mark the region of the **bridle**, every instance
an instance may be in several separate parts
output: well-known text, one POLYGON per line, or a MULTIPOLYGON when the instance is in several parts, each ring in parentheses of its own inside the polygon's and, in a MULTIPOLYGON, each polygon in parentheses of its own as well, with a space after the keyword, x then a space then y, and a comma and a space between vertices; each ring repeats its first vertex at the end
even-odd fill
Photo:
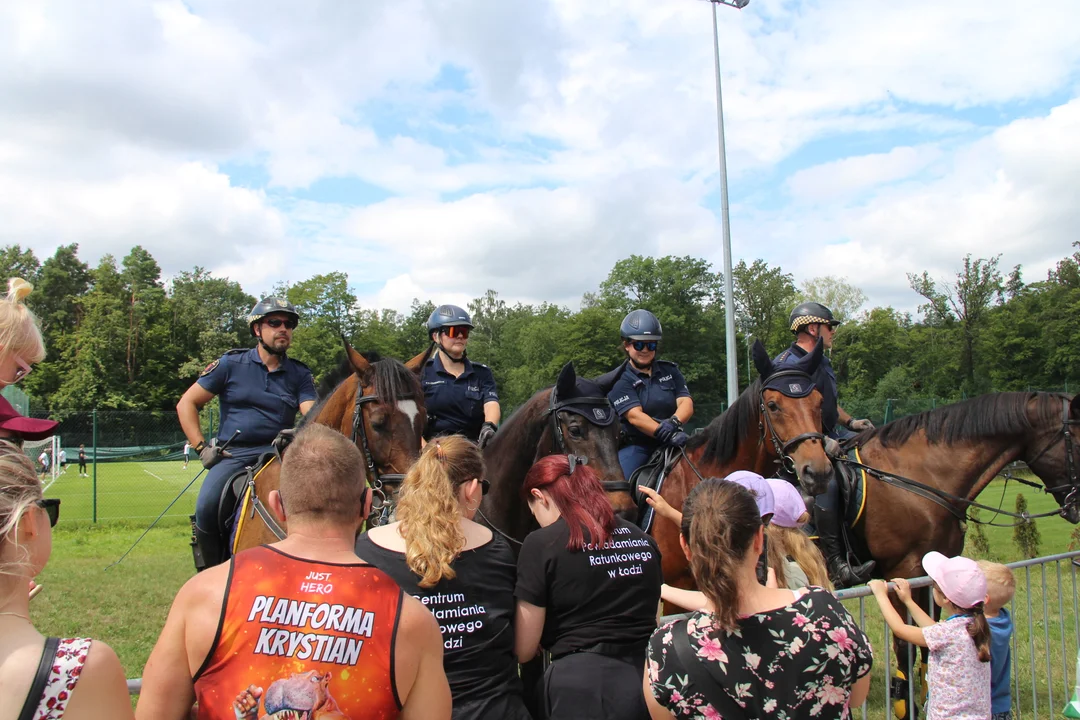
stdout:
MULTIPOLYGON (((364 422, 362 409, 365 404, 379 401, 378 396, 373 394, 368 395, 362 394, 363 388, 358 382, 358 386, 353 415, 351 439, 355 445, 359 439, 359 447, 365 459, 367 482, 372 491, 372 503, 368 521, 368 526, 381 526, 390 523, 394 511, 393 492, 404 480, 405 474, 397 472, 391 473, 380 473, 372 455, 364 422)), ((410 394, 399 396, 403 399, 410 399, 414 397, 410 394)))
MULTIPOLYGON (((557 396, 557 390, 553 388, 550 395, 549 406, 546 413, 550 417, 553 453, 571 455, 567 448, 559 414, 563 409, 571 407, 588 408, 612 408, 609 399, 603 396, 588 396, 559 400, 557 396)), ((625 479, 621 481, 602 481, 605 492, 616 493, 623 492, 630 493, 632 488, 629 482, 625 479)), ((583 417, 590 418, 586 412, 583 417)))
POLYGON ((1061 504, 1061 511, 1063 516, 1068 507, 1080 501, 1080 472, 1074 459, 1073 452, 1076 441, 1072 433, 1071 428, 1080 424, 1080 420, 1075 420, 1070 417, 1071 404, 1069 399, 1062 397, 1062 409, 1061 432, 1055 435, 1031 460, 1026 463, 1029 467, 1033 466, 1039 459, 1060 442, 1065 444, 1065 471, 1067 483, 1051 487, 1046 487, 1046 492, 1051 493, 1062 491, 1070 491, 1061 504))
MULTIPOLYGON (((820 432, 808 432, 800 434, 784 442, 778 435, 773 425, 765 404, 764 393, 766 389, 776 389, 767 387, 765 382, 771 385, 773 380, 786 377, 797 378, 809 384, 813 381, 806 373, 796 370, 785 370, 770 375, 763 383, 759 392, 759 409, 760 413, 759 428, 761 435, 760 442, 764 443, 767 431, 778 458, 777 462, 791 475, 797 475, 794 461, 790 454, 803 442, 810 440, 818 440, 824 443, 825 435, 820 432)), ((792 397, 778 389, 776 390, 785 396, 792 397)))

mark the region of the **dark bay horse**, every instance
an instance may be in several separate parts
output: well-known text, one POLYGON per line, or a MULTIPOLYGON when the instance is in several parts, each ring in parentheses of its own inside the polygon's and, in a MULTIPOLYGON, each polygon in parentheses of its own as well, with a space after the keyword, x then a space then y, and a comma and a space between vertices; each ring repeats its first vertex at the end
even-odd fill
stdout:
MULTIPOLYGON (((374 490, 373 509, 369 523, 381 524, 392 509, 392 493, 419 454, 426 415, 419 375, 429 351, 421 353, 405 364, 390 358, 365 357, 345 342, 346 358, 340 369, 324 382, 322 386, 334 388, 309 413, 301 423, 315 422, 335 429, 353 440, 364 455, 367 463, 367 482, 374 490)), ((286 528, 273 518, 265 504, 270 492, 279 488, 280 463, 275 459, 257 473, 254 479, 254 496, 245 492, 233 548, 234 552, 277 541, 286 528)))
POLYGON ((519 542, 537 526, 527 506, 520 498, 520 489, 527 471, 539 458, 552 454, 572 454, 587 457, 590 465, 603 480, 608 499, 617 514, 632 519, 636 518, 637 509, 618 461, 619 423, 602 387, 589 380, 577 377, 573 364, 569 362, 561 371, 555 386, 538 392, 507 419, 483 452, 491 488, 481 507, 482 518, 495 529, 519 542))
MULTIPOLYGON (((821 395, 816 389, 811 392, 811 376, 822 360, 821 344, 796 365, 775 366, 759 340, 752 349, 759 376, 724 413, 712 420, 704 430, 690 438, 685 454, 694 467, 680 459, 662 485, 661 496, 673 507, 680 510, 689 493, 702 477, 723 477, 737 470, 749 470, 767 477, 773 476, 785 464, 814 495, 822 492, 833 474, 831 462, 824 452, 821 415, 821 395)), ((662 552, 664 581, 677 587, 694 588, 694 582, 679 543, 679 528, 669 520, 657 517, 650 530, 662 552)))

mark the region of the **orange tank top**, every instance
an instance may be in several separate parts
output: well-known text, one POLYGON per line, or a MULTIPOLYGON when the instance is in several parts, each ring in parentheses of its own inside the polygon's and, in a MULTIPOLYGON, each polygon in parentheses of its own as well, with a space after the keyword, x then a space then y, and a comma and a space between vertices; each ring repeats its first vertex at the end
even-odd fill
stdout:
POLYGON ((330 564, 295 558, 263 545, 240 553, 233 559, 222 613, 216 637, 206 662, 196 675, 194 684, 201 720, 260 720, 267 717, 305 718, 311 720, 377 720, 397 718, 401 707, 393 677, 394 644, 403 593, 389 576, 369 564, 330 564))

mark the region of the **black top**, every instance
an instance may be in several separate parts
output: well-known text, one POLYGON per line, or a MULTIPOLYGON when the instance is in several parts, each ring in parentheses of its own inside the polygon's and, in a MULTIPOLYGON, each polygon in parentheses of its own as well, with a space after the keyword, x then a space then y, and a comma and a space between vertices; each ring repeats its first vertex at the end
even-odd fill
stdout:
MULTIPOLYGON (((831 435, 839 419, 838 406, 837 380, 829 357, 823 354, 819 365, 811 377, 822 396, 821 408, 823 431, 826 435, 831 435)), ((773 361, 777 366, 795 364, 809 353, 796 343, 795 342, 773 361)))
POLYGON ((662 580, 660 552, 653 538, 635 526, 619 519, 610 542, 603 549, 567 550, 569 531, 565 519, 561 519, 528 535, 520 552, 515 595, 518 599, 547 610, 541 645, 557 656, 603 643, 644 648, 654 630, 662 580))
POLYGON ((433 614, 439 623, 444 640, 444 666, 453 697, 453 720, 530 720, 522 698, 522 687, 514 654, 513 620, 515 607, 513 592, 515 573, 514 556, 506 541, 496 535, 487 543, 474 549, 463 551, 452 564, 457 576, 450 580, 444 579, 430 589, 417 586, 418 578, 408 567, 404 554, 378 546, 364 534, 357 538, 356 552, 362 558, 389 575, 406 592, 420 600, 433 614))

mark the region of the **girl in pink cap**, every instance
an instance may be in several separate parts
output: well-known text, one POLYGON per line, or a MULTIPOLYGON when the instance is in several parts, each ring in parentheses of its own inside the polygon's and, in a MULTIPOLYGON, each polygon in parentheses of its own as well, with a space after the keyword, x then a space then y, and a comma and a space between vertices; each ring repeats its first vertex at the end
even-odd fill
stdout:
POLYGON ((924 569, 933 582, 934 600, 941 608, 946 620, 937 623, 912 599, 908 581, 902 578, 893 578, 896 595, 907 608, 918 627, 906 625, 888 598, 888 586, 883 580, 872 580, 869 584, 888 624, 898 639, 929 649, 928 680, 929 691, 927 717, 931 720, 990 720, 991 711, 990 629, 982 610, 988 593, 984 574, 975 561, 962 557, 947 558, 939 552, 929 552, 921 560, 924 569))

